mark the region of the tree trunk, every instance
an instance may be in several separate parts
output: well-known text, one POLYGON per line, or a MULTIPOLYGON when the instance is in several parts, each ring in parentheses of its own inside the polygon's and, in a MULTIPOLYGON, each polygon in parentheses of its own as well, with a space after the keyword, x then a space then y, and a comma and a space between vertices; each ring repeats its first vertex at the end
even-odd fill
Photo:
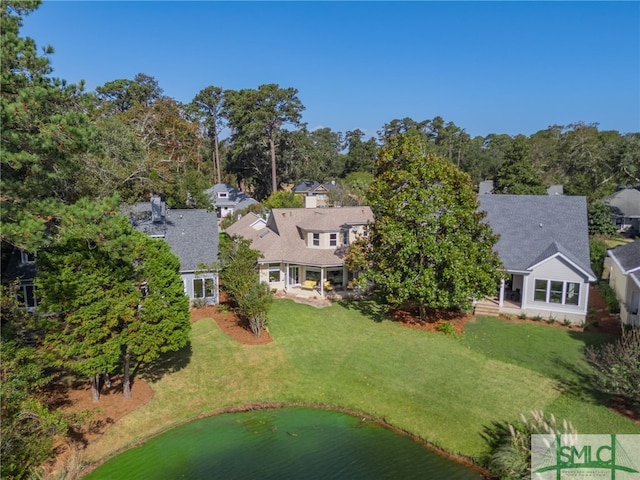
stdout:
POLYGON ((427 311, 426 306, 421 304, 419 307, 419 313, 420 319, 422 322, 426 321, 427 315, 427 311))
POLYGON ((221 183, 221 175, 220 160, 219 153, 218 138, 217 131, 214 135, 215 153, 215 166, 217 177, 217 184, 221 183))
POLYGON ((275 144, 274 138, 270 137, 269 139, 271 154, 271 162, 272 184, 272 192, 276 193, 277 189, 276 167, 275 144))
POLYGON ((105 375, 104 373, 104 382, 105 386, 109 389, 111 389, 112 385, 111 379, 110 378, 110 374, 106 373, 105 375))
POLYGON ((99 402, 100 398, 100 379, 101 375, 99 374, 94 374, 91 380, 91 389, 92 399, 94 403, 95 403, 99 402))
POLYGON ((123 387, 123 392, 124 398, 131 398, 130 371, 130 353, 128 349, 127 350, 124 357, 123 387))

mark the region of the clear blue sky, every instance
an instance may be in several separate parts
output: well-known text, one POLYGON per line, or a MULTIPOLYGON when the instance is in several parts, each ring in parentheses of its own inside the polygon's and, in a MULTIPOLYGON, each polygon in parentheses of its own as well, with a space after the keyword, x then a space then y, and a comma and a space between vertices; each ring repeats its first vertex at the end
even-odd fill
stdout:
POLYGON ((70 82, 85 80, 88 91, 118 78, 133 78, 139 71, 155 77, 166 95, 188 103, 200 89, 212 84, 227 89, 255 88, 267 82, 295 88, 305 108, 303 119, 311 130, 324 126, 342 132, 359 128, 371 136, 392 118, 430 119, 438 115, 464 129, 473 136, 500 133, 529 135, 554 124, 564 125, 578 121, 600 123, 599 129, 640 133, 640 2, 256 2, 112 2, 46 1, 24 21, 23 34, 33 37, 39 46, 52 44, 54 75, 70 82))

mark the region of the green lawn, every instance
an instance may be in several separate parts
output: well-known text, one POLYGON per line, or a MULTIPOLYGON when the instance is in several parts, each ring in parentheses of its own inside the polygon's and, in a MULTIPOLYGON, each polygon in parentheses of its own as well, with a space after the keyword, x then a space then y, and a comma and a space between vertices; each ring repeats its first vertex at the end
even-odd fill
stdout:
POLYGON ((337 304, 322 309, 278 299, 270 312, 270 328, 274 341, 268 345, 248 346, 239 344, 222 333, 213 320, 205 319, 193 324, 191 348, 174 357, 176 370, 153 381, 154 399, 110 428, 100 441, 89 447, 87 460, 93 461, 184 421, 229 407, 261 402, 286 402, 337 406, 376 416, 400 428, 411 432, 453 453, 479 458, 487 451, 480 433, 493 421, 514 420, 522 413, 537 409, 571 420, 581 433, 640 433, 640 427, 598 405, 584 378, 589 369, 580 356, 583 345, 602 343, 602 337, 538 325, 507 323, 484 317, 469 325, 463 337, 453 337, 405 328, 390 321, 382 320, 375 304, 367 302, 345 306, 337 304))

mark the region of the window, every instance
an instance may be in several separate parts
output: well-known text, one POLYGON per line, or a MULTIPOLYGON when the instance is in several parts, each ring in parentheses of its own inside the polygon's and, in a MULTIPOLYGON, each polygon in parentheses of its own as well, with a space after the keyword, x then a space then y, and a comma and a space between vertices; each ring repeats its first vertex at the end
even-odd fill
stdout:
POLYGON ((228 193, 226 192, 219 192, 218 194, 218 198, 228 198, 228 193))
POLYGON ((208 297, 215 297, 215 279, 211 278, 206 278, 204 279, 205 287, 205 296, 208 297))
POLYGON ((204 298, 204 279, 198 278, 197 278, 193 280, 193 286, 194 298, 204 298))
POLYGON ((271 283, 276 282, 280 282, 281 280, 281 275, 280 264, 278 263, 270 263, 268 266, 269 278, 269 282, 271 283))
POLYGON ((26 284, 20 286, 16 294, 16 297, 19 304, 24 305, 27 309, 32 309, 36 307, 38 303, 36 295, 36 289, 34 285, 30 284, 26 284))
POLYGON ((552 303, 562 303, 563 293, 563 282, 555 281, 550 281, 550 285, 549 302, 552 303))
POLYGON ((21 251, 21 262, 24 263, 30 263, 35 262, 35 255, 36 254, 25 251, 21 251))
POLYGON ((318 233, 313 233, 313 240, 312 242, 313 246, 320 246, 320 234, 318 233))
POLYGON ((539 302, 565 304, 566 305, 578 305, 579 301, 580 283, 535 279, 534 300, 539 302))
POLYGON ((336 233, 330 233, 329 236, 329 245, 333 247, 336 247, 337 245, 337 240, 338 234, 336 233))
POLYGON ((564 302, 565 304, 574 305, 579 305, 579 297, 580 283, 574 283, 568 282, 566 288, 565 300, 564 302))
POLYGON ((342 230, 341 233, 341 239, 342 245, 349 245, 349 230, 342 230))

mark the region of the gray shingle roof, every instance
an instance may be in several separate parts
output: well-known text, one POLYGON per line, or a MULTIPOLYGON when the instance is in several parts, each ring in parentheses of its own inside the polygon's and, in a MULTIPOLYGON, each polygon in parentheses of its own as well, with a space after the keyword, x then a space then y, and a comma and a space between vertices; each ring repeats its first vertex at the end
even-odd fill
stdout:
POLYGON ((238 210, 246 208, 250 205, 260 203, 229 184, 216 184, 203 192, 209 197, 212 204, 217 207, 233 207, 238 210), (227 192, 227 198, 219 198, 217 194, 227 192))
POLYGON ((615 213, 628 217, 640 217, 640 188, 626 188, 618 191, 603 200, 603 202, 611 207, 615 213))
POLYGON ((196 271, 202 263, 209 265, 217 261, 218 249, 218 231, 216 214, 203 209, 165 209, 162 223, 154 224, 151 220, 151 204, 147 202, 140 202, 123 208, 124 213, 129 215, 135 229, 149 235, 158 236, 163 236, 165 241, 169 244, 172 252, 177 255, 180 261, 180 269, 183 273, 196 271))
POLYGON ((636 240, 636 241, 622 245, 608 251, 609 256, 614 257, 624 270, 626 272, 640 268, 640 240, 636 240))
POLYGON ((596 278, 590 267, 586 197, 570 196, 500 195, 482 195, 478 197, 480 209, 487 212, 486 220, 490 225, 494 232, 500 235, 496 249, 506 269, 512 271, 526 271, 544 259, 558 253, 566 257, 592 278, 596 278))

